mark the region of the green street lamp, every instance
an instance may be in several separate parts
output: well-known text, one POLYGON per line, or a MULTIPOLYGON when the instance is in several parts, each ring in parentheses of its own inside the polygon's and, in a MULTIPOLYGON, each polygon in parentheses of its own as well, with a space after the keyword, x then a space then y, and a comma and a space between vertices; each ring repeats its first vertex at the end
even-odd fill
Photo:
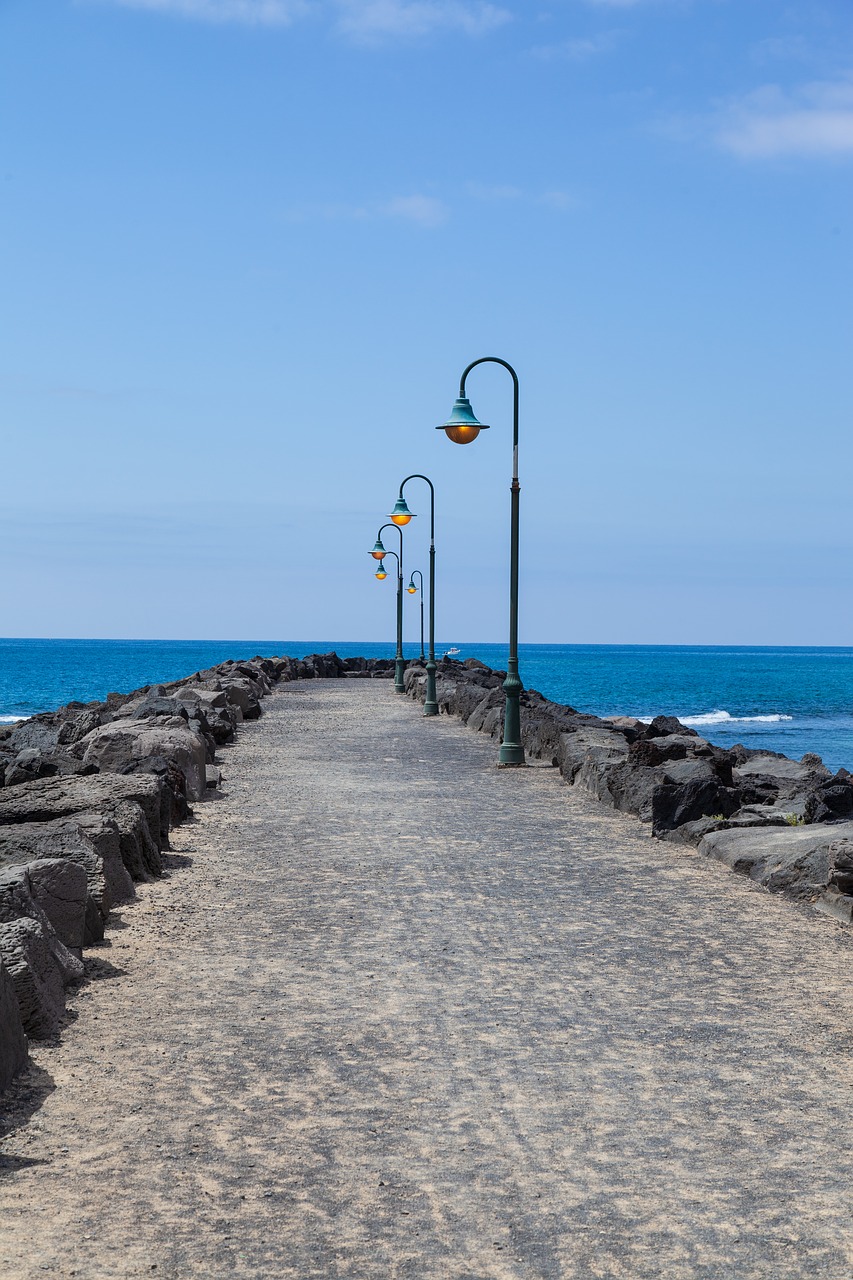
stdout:
POLYGON ((506 766, 522 766, 526 763, 520 728, 520 696, 523 686, 518 673, 518 585, 519 529, 518 432, 519 386, 517 374, 510 364, 497 357, 483 357, 469 364, 461 375, 459 393, 449 419, 437 429, 445 431, 449 439, 458 444, 466 444, 474 441, 481 430, 490 428, 477 420, 465 393, 467 376, 473 368, 484 363, 493 363, 503 366, 510 374, 513 381, 513 468, 511 488, 510 594, 509 651, 506 678, 503 685, 506 696, 504 730, 499 759, 500 764, 506 766))
POLYGON ((434 597, 435 583, 435 554, 434 531, 435 501, 434 486, 429 478, 419 473, 414 473, 404 479, 400 486, 398 499, 389 518, 398 527, 406 525, 415 517, 406 504, 403 489, 410 480, 421 479, 429 486, 430 494, 429 602, 429 646, 426 667, 427 685, 423 716, 435 716, 439 714, 435 685, 436 668, 434 639, 435 629, 434 597))
POLYGON ((424 612, 423 589, 423 576, 420 570, 413 570, 410 576, 410 581, 406 589, 409 594, 416 594, 420 589, 420 658, 423 662, 425 656, 424 649, 424 612), (419 586, 414 581, 416 573, 419 579, 419 586))
MULTIPOLYGON (((405 693, 404 676, 406 665, 403 655, 402 638, 403 551, 403 540, 402 529, 393 524, 385 524, 379 528, 375 545, 369 554, 378 560, 381 568, 387 555, 392 555, 397 561, 397 631, 394 686, 395 692, 405 693), (400 553, 386 551, 381 541, 381 534, 385 528, 395 528, 400 538, 400 553)), ((388 575, 377 572, 375 576, 381 580, 388 575)))

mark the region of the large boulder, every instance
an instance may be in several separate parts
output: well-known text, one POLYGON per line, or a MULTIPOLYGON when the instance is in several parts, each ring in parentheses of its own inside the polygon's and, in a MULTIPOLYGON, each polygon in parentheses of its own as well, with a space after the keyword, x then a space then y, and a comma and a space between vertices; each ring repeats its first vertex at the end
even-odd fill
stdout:
POLYGON ((109 860, 116 885, 116 895, 127 897, 129 880, 147 880, 162 873, 161 848, 168 847, 162 828, 164 802, 167 837, 170 806, 169 791, 158 778, 150 774, 126 777, 110 774, 100 774, 83 778, 60 778, 31 783, 0 793, 0 829, 31 823, 49 823, 73 816, 101 853, 105 864, 109 860), (117 856, 126 872, 120 876, 114 865, 117 856))
POLYGON ((238 723, 243 719, 242 711, 229 703, 226 693, 223 689, 208 688, 197 685, 187 685, 173 691, 173 697, 176 703, 186 708, 190 720, 202 712, 206 729, 213 739, 214 744, 221 744, 232 740, 238 723))
MULTIPOLYGON (((165 820, 165 831, 182 823, 192 814, 187 798, 187 785, 184 773, 174 761, 161 756, 133 758, 120 768, 121 775, 144 774, 153 774, 164 783, 164 796, 168 797, 167 816, 165 820)), ((161 838, 161 847, 169 847, 165 833, 161 838)))
POLYGON ((22 868, 31 897, 44 913, 61 942, 78 957, 84 945, 88 895, 88 885, 85 868, 70 860, 55 857, 38 859, 28 863, 22 868))
POLYGON ((651 821, 653 796, 662 779, 659 770, 630 764, 611 745, 591 746, 585 754, 581 767, 574 779, 575 784, 583 788, 605 803, 620 811, 636 815, 643 822, 651 821))
POLYGON ((85 738, 79 746, 85 744, 84 764, 95 763, 101 771, 119 771, 129 762, 136 759, 160 756, 172 760, 182 771, 186 780, 187 794, 194 799, 202 799, 205 791, 205 769, 207 762, 207 747, 203 737, 191 729, 184 718, 179 716, 138 720, 119 720, 99 728, 85 738))
POLYGON ((673 735, 695 737, 699 736, 696 730, 684 725, 675 717, 671 716, 659 715, 652 720, 647 726, 643 736, 648 739, 673 735))
MULTIPOLYGON (((561 736, 557 753, 557 762, 563 776, 569 782, 575 782, 599 795, 600 782, 590 785, 591 779, 596 776, 602 766, 613 767, 627 760, 629 745, 621 734, 603 726, 587 725, 561 736), (583 777, 579 777, 584 765, 593 767, 584 771, 583 777)), ((601 799, 606 798, 602 790, 601 799)))
POLYGON ((44 755, 38 747, 28 747, 21 750, 6 767, 3 782, 6 787, 14 786, 41 778, 54 776, 59 773, 59 766, 53 759, 44 755))
POLYGON ((0 793, 0 826, 31 822, 47 822, 92 810, 114 803, 133 802, 139 807, 147 825, 150 837, 158 848, 168 847, 170 800, 167 789, 161 779, 151 774, 144 773, 139 775, 97 774, 89 776, 59 777, 31 782, 0 793))
POLYGON ((228 704, 238 709, 244 719, 257 719, 261 714, 261 709, 257 687, 250 681, 246 679, 229 678, 220 681, 221 689, 225 694, 228 704))
POLYGON ((563 759, 564 737, 588 730, 598 735, 597 742, 612 741, 622 751, 626 746, 626 739, 620 730, 595 717, 582 714, 570 707, 551 702, 534 690, 523 691, 520 699, 521 709, 522 739, 528 757, 551 761, 556 767, 561 767, 563 759))
POLYGON ((26 868, 14 868, 0 873, 0 957, 14 987, 24 1030, 35 1038, 54 1034, 65 1011, 65 987, 83 976, 83 964, 60 940, 41 907, 34 901, 26 868))
POLYGON ((58 745, 63 746, 71 746, 85 737, 101 724, 100 704, 68 713, 68 708, 64 709, 66 713, 58 735, 58 745))
POLYGON ((733 870, 746 875, 773 891, 785 891, 799 898, 814 900, 829 886, 837 857, 839 844, 845 851, 849 846, 843 843, 853 838, 853 822, 817 826, 794 826, 729 829, 708 833, 699 842, 699 852, 722 862, 733 870))
POLYGON ((746 759, 737 762, 738 775, 762 774, 784 779, 808 782, 816 777, 825 779, 831 776, 822 764, 816 764, 820 757, 809 757, 805 763, 790 759, 777 753, 761 751, 749 751, 746 759))
POLYGON ((309 655, 304 659, 305 665, 311 667, 316 678, 339 678, 345 674, 346 667, 344 661, 333 651, 324 655, 316 654, 309 655))
POLYGON ((46 859, 67 859, 83 869, 86 880, 87 894, 82 946, 88 946, 103 939, 105 923, 113 903, 133 895, 132 882, 121 858, 118 829, 115 822, 100 814, 93 814, 89 831, 79 816, 45 823, 24 823, 0 828, 0 867, 29 864, 46 859))
POLYGON ((469 715, 466 722, 472 730, 485 733, 493 738, 498 736, 502 731, 505 709, 505 693, 499 686, 485 691, 477 704, 469 715))
MULTIPOLYGON (((80 832, 82 837, 92 845, 103 866, 105 887, 103 901, 100 909, 104 919, 112 905, 135 898, 133 870, 137 871, 136 880, 146 880, 159 873, 155 869, 159 859, 159 850, 150 848, 154 843, 144 811, 136 801, 107 801, 97 809, 79 811, 66 821, 80 832), (146 868, 143 849, 151 869, 146 868), (127 813, 121 809, 122 804, 128 806, 127 813)), ((71 856, 66 851, 62 856, 71 856)))
MULTIPOLYGON (((740 804, 740 796, 736 790, 723 786, 708 767, 707 772, 690 775, 685 771, 683 776, 673 781, 666 781, 655 788, 652 799, 652 829, 654 835, 659 836, 684 824, 704 818, 713 818, 716 814, 726 818, 735 813, 740 804)), ((679 763, 689 766, 703 766, 701 761, 684 761, 679 763)))

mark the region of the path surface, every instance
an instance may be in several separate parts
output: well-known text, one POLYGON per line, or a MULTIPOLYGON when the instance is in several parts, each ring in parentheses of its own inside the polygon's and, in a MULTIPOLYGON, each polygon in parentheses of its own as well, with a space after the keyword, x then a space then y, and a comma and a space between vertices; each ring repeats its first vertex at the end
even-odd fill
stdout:
POLYGON ((841 925, 759 890, 687 850, 651 841, 646 829, 569 791, 554 770, 498 771, 494 744, 448 719, 427 721, 385 682, 320 681, 284 687, 225 757, 226 797, 198 807, 199 820, 176 833, 169 879, 145 887, 88 961, 92 980, 72 1001, 76 1014, 57 1047, 35 1046, 36 1069, 12 1093, 18 1126, 1 1147, 0 1276, 37 1277, 365 1278, 369 1280, 538 1280, 567 1277, 832 1277, 853 1277, 853 944, 841 925))

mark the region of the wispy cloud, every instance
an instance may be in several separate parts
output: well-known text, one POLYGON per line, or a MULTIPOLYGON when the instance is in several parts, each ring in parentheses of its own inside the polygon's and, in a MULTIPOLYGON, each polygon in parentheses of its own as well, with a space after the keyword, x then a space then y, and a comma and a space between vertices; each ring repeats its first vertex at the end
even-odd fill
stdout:
MULTIPOLYGON (((347 222, 394 220, 427 230, 433 230, 446 224, 455 210, 444 200, 436 196, 417 192, 361 202, 352 201, 308 203, 291 207, 285 215, 290 222, 342 221, 347 222)), ((565 212, 578 207, 578 199, 571 193, 558 189, 531 191, 509 184, 494 184, 471 182, 464 187, 468 200, 492 203, 513 203, 565 212)))
POLYGON ((853 155, 853 76, 832 82, 824 81, 807 84, 788 94, 777 86, 766 86, 725 106, 715 132, 715 141, 723 149, 746 159, 759 159, 790 156, 813 157, 835 157, 853 155))
POLYGON ((471 182, 467 184, 467 193, 477 199, 492 201, 513 200, 520 198, 524 194, 521 188, 507 184, 487 184, 476 182, 471 182))
POLYGON ((347 35, 360 41, 373 42, 391 37, 418 38, 440 30, 456 30, 475 37, 510 21, 511 15, 508 10, 487 2, 465 3, 460 0, 335 0, 339 11, 338 28, 347 35))
POLYGON ((324 17, 337 30, 357 42, 373 43, 391 38, 409 39, 423 37, 442 30, 458 31, 471 36, 480 35, 509 21, 512 16, 508 10, 485 0, 100 0, 104 3, 208 23, 276 27, 287 26, 296 20, 310 16, 324 17))
POLYGON ((546 45, 536 46, 530 51, 532 55, 545 61, 565 61, 582 62, 612 49, 620 33, 614 30, 600 33, 596 36, 571 38, 546 45))
POLYGON ((416 192, 415 194, 395 196, 387 200, 358 203, 341 202, 303 205, 290 209, 287 215, 290 221, 301 222, 321 220, 330 221, 372 221, 390 218, 428 229, 436 228, 446 222, 449 216, 448 206, 442 200, 416 192))
POLYGON ((383 206, 379 206, 379 212, 390 217, 404 220, 426 228, 434 228, 445 222, 448 216, 447 206, 441 201, 433 197, 416 194, 415 195, 395 197, 383 206))
POLYGON ((803 35, 789 35, 778 37, 771 37, 758 41, 752 48, 750 52, 754 61, 761 63, 784 61, 810 61, 816 56, 816 51, 810 44, 803 35))
POLYGON ((576 208, 578 203, 577 198, 567 192, 560 190, 549 190, 537 192, 530 192, 516 186, 505 184, 487 184, 472 182, 467 184, 467 193, 475 199, 493 202, 520 201, 564 211, 576 208))
POLYGON ((214 24, 237 24, 253 26, 287 26, 297 19, 305 16, 311 11, 307 0, 107 0, 122 7, 149 11, 214 24))
POLYGON ((554 190, 545 192, 535 198, 536 203, 561 211, 566 211, 577 208, 579 203, 577 198, 569 193, 559 190, 554 190))

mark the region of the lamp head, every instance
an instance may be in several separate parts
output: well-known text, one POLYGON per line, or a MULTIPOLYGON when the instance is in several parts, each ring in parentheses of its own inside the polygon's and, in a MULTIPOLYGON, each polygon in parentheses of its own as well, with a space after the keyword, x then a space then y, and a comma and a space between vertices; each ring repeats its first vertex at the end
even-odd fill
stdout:
POLYGON ((375 577, 380 581, 385 579, 389 575, 382 561, 380 561, 375 572, 375 577))
POLYGON ((407 525, 414 517, 414 513, 410 512, 402 492, 398 498, 392 511, 388 518, 396 525, 401 527, 407 525))
POLYGON ((387 553, 382 543, 381 539, 377 538, 374 548, 372 549, 370 553, 372 557, 381 562, 387 553))
POLYGON ((449 439, 456 443, 463 444, 475 441, 481 429, 489 429, 488 425, 480 423, 476 418, 471 407, 470 401, 465 397, 460 396, 455 402, 449 419, 437 428, 445 431, 449 439))
POLYGON ((412 577, 406 589, 407 589, 408 593, 413 594, 417 593, 417 587, 412 577))

